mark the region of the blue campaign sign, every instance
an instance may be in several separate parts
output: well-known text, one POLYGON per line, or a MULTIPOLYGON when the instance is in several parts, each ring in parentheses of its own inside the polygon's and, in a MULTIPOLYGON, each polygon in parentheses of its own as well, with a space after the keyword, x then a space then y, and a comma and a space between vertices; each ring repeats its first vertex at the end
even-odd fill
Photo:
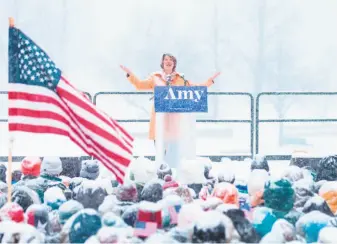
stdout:
POLYGON ((207 86, 195 86, 191 87, 187 86, 157 86, 154 90, 154 96, 155 112, 172 113, 188 113, 190 112, 207 113, 208 111, 207 86))

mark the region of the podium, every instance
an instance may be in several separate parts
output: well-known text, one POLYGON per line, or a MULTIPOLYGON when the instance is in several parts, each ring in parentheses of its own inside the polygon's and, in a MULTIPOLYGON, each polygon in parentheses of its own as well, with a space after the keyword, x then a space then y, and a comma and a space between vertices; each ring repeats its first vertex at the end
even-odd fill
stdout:
POLYGON ((207 87, 199 86, 190 87, 184 86, 159 86, 155 88, 154 104, 155 106, 155 135, 156 141, 155 146, 156 152, 155 159, 157 168, 162 162, 166 163, 172 168, 178 170, 181 164, 185 160, 196 160, 196 113, 208 113, 207 94, 207 87))

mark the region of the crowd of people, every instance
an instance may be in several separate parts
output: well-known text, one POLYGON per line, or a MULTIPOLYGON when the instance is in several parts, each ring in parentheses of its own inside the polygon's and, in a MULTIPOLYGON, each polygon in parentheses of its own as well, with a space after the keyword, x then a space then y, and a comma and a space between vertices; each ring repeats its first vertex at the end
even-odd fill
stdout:
POLYGON ((194 174, 199 170, 185 168, 185 177, 191 180, 186 181, 164 162, 157 169, 154 162, 141 156, 133 161, 123 184, 119 184, 111 173, 104 170, 96 160, 87 160, 75 162, 63 162, 58 157, 26 157, 21 163, 20 169, 12 172, 12 189, 11 201, 7 200, 6 168, 4 164, 0 165, 0 238, 2 243, 191 243, 309 243, 313 242, 324 243, 335 243, 337 235, 337 156, 331 156, 321 159, 315 168, 292 163, 276 178, 270 174, 268 161, 263 157, 256 157, 250 160, 250 176, 246 179, 237 179, 235 174, 215 167, 211 161, 205 158, 197 158, 194 168, 201 169, 202 176, 194 174))

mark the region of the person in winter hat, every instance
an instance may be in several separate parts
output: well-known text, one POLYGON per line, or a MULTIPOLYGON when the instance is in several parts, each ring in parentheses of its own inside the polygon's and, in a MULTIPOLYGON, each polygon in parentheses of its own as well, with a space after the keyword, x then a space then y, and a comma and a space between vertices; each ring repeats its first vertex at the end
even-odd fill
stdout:
POLYGON ((225 182, 221 182, 223 183, 216 184, 211 195, 212 197, 216 197, 222 200, 224 204, 225 203, 234 204, 238 206, 239 206, 239 198, 238 193, 239 195, 237 188, 233 185, 229 183, 225 182))
POLYGON ((72 216, 81 210, 84 209, 83 205, 77 201, 73 200, 71 200, 64 202, 59 208, 59 221, 61 225, 64 225, 69 218, 70 220, 71 216, 72 216))
POLYGON ((324 180, 331 181, 336 181, 337 179, 337 155, 332 155, 334 156, 329 156, 321 159, 318 164, 317 169, 316 181, 324 180))
POLYGON ((38 229, 41 233, 45 234, 49 234, 49 220, 48 209, 45 205, 39 204, 33 204, 27 209, 25 213, 27 218, 27 224, 31 225, 38 229))
POLYGON ((119 228, 126 228, 128 226, 123 220, 120 216, 118 216, 112 212, 108 212, 102 216, 102 224, 105 226, 119 228))
POLYGON ((119 185, 116 190, 116 196, 117 200, 114 204, 114 207, 113 212, 121 216, 127 207, 133 204, 138 201, 138 194, 136 186, 136 184, 132 182, 128 183, 123 184, 125 185, 119 185))
POLYGON ((52 187, 48 189, 47 190, 44 194, 44 202, 51 210, 58 210, 61 205, 65 202, 66 202, 66 198, 63 192, 60 188, 56 187, 52 187))
POLYGON ((176 195, 180 197, 184 200, 185 203, 189 203, 193 202, 193 191, 192 189, 187 187, 188 186, 180 185, 179 187, 171 188, 165 190, 165 195, 162 195, 165 197, 169 195, 176 195))
POLYGON ((326 201, 321 197, 316 195, 316 196, 313 197, 309 199, 308 200, 305 204, 302 210, 303 213, 308 213, 314 211, 319 211, 330 216, 334 216, 326 201))
POLYGON ((132 182, 128 183, 123 184, 125 185, 119 185, 116 190, 116 196, 118 200, 118 201, 131 202, 137 202, 138 200, 138 196, 137 191, 136 184, 132 182))
POLYGON ((168 175, 172 176, 172 170, 168 164, 164 163, 162 164, 161 164, 157 171, 157 174, 158 178, 164 180, 164 178, 167 174, 168 175))
POLYGON ((258 207, 254 210, 252 218, 252 223, 255 229, 260 236, 260 237, 264 237, 266 234, 270 232, 274 223, 276 222, 277 218, 274 214, 272 210, 272 209, 265 207, 258 207))
POLYGON ((141 201, 157 202, 163 198, 163 191, 162 184, 157 181, 153 180, 146 183, 141 193, 141 201))
POLYGON ((41 203, 38 195, 35 191, 25 186, 19 186, 13 188, 12 197, 12 202, 14 202, 18 204, 22 207, 25 212, 29 206, 33 204, 39 204, 41 203))
POLYGON ((74 200, 76 200, 81 203, 84 207, 85 208, 91 208, 97 210, 102 203, 103 203, 104 199, 107 194, 106 190, 99 185, 96 181, 88 180, 84 180, 79 187, 78 192, 77 190, 76 196, 74 200))
POLYGON ((126 208, 121 217, 125 223, 129 226, 134 227, 137 219, 137 215, 139 210, 139 203, 137 204, 131 205, 126 208))
POLYGON ((273 179, 268 181, 265 185, 264 193, 263 196, 265 204, 265 206, 272 209, 282 215, 283 213, 283 215, 287 213, 293 208, 294 204, 295 197, 294 190, 289 180, 283 178, 279 179, 273 179))
POLYGON ((287 179, 291 182, 295 182, 303 178, 303 171, 298 166, 294 165, 289 165, 291 166, 286 167, 282 175, 282 177, 287 179))
POLYGON ((56 186, 65 191, 66 187, 62 182, 62 180, 58 177, 62 170, 62 163, 59 157, 44 157, 42 162, 40 171, 40 175, 38 178, 26 181, 26 185, 37 192, 40 198, 41 202, 44 202, 44 192, 49 188, 56 186))
POLYGON ((12 184, 15 184, 21 180, 22 176, 22 172, 19 170, 14 170, 12 173, 12 184))
POLYGON ((21 165, 21 170, 23 174, 23 178, 22 180, 32 179, 37 178, 40 174, 42 160, 38 157, 26 157, 22 160, 21 165))
POLYGON ((137 157, 139 158, 133 160, 130 166, 130 179, 136 183, 136 185, 138 193, 138 197, 140 200, 141 196, 141 193, 145 184, 151 179, 156 178, 156 164, 149 159, 144 157, 137 157))
POLYGON ((88 239, 92 236, 96 235, 96 234, 102 226, 102 222, 100 216, 96 210, 90 209, 83 209, 78 212, 71 217, 62 228, 60 240, 63 243, 85 243, 87 239, 88 239))
POLYGON ((104 200, 100 206, 99 206, 98 210, 101 216, 103 216, 105 213, 112 212, 118 215, 118 217, 121 213, 121 209, 118 207, 117 203, 119 202, 116 196, 117 195, 107 195, 104 199, 104 200))
POLYGON ((292 224, 283 219, 278 219, 273 225, 271 231, 264 236, 260 243, 285 243, 297 240, 295 228, 292 224))
POLYGON ((265 156, 264 155, 260 155, 258 154, 256 155, 255 155, 251 163, 251 171, 253 171, 255 169, 263 169, 267 171, 268 173, 269 171, 269 165, 267 160, 265 156))
POLYGON ((325 182, 319 190, 319 194, 327 203, 332 213, 337 214, 337 181, 334 181, 330 182, 325 182))
POLYGON ((18 223, 22 223, 25 221, 24 210, 20 205, 14 202, 12 202, 4 205, 0 210, 0 221, 7 221, 5 220, 13 221, 18 223))
POLYGON ((70 178, 79 177, 80 175, 81 167, 82 163, 81 158, 63 158, 61 159, 62 163, 62 171, 60 174, 60 175, 70 177, 70 178))
POLYGON ((224 215, 220 215, 215 211, 210 211, 208 212, 204 212, 201 218, 196 221, 193 228, 192 243, 224 243, 232 241, 232 236, 234 229, 233 225, 231 221, 228 217, 224 215))
POLYGON ((1 181, 5 183, 7 182, 6 177, 7 168, 6 167, 4 164, 0 164, 0 181, 1 181))
POLYGON ((40 168, 41 175, 44 175, 58 177, 62 171, 62 163, 59 157, 44 157, 41 166, 41 170, 40 168))
POLYGON ((235 180, 235 176, 234 172, 228 171, 226 172, 219 172, 218 175, 218 183, 225 182, 227 182, 231 184, 234 184, 235 180))
POLYGON ((91 180, 96 180, 99 175, 100 171, 99 166, 99 162, 96 160, 86 160, 82 161, 82 162, 80 174, 80 177, 85 178, 91 180))
POLYGON ((177 183, 175 180, 173 180, 171 175, 167 175, 164 177, 164 181, 165 181, 162 187, 164 191, 171 188, 172 190, 172 188, 176 188, 179 187, 178 181, 177 183))
POLYGON ((11 221, 0 222, 0 235, 1 243, 46 243, 46 241, 45 236, 34 227, 28 224, 22 223, 18 223, 11 221))
POLYGON ((293 188, 295 193, 295 197, 294 208, 297 210, 301 211, 304 205, 309 199, 315 195, 314 192, 314 185, 311 183, 314 183, 305 179, 301 179, 299 180, 294 182, 293 184, 293 188))
POLYGON ((240 237, 240 241, 242 242, 249 243, 257 243, 260 241, 260 237, 251 223, 245 218, 245 214, 242 210, 238 209, 233 209, 228 208, 227 210, 221 212, 230 218, 234 225, 234 226, 240 237))
POLYGON ((296 230, 299 235, 305 238, 305 241, 310 243, 311 242, 317 242, 319 234, 319 233, 323 228, 327 226, 331 217, 318 211, 313 211, 304 215, 297 221, 296 226, 296 230))
POLYGON ((247 185, 250 202, 251 207, 261 206, 264 202, 263 197, 264 187, 269 178, 269 175, 267 171, 263 169, 256 169, 251 172, 251 173, 249 177, 247 185))

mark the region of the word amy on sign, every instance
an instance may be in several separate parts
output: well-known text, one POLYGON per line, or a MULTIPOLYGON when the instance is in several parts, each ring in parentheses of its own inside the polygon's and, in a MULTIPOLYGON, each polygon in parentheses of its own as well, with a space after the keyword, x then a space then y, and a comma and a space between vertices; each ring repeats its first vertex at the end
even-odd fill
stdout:
POLYGON ((204 92, 204 90, 199 90, 201 89, 196 90, 188 89, 177 89, 176 92, 177 93, 176 95, 172 87, 171 86, 168 90, 167 96, 163 99, 168 100, 190 100, 195 102, 199 102, 201 98, 201 96, 204 92))
POLYGON ((192 87, 184 86, 169 86, 171 87, 157 86, 154 91, 155 112, 172 113, 178 112, 179 113, 197 112, 208 113, 207 92, 207 87, 199 86, 192 87))

